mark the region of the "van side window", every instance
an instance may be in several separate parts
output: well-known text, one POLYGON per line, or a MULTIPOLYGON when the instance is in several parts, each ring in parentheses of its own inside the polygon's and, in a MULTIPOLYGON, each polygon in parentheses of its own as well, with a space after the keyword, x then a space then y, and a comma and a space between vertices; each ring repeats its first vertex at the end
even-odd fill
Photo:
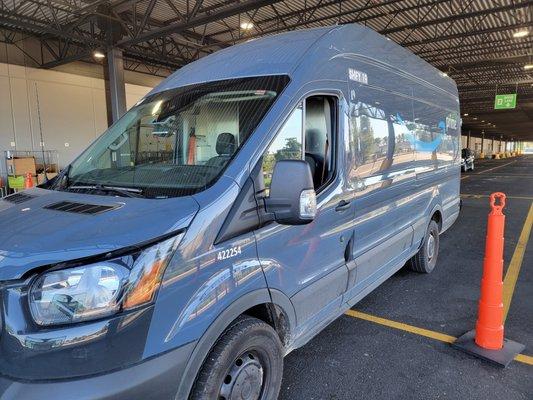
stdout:
POLYGON ((417 118, 417 138, 425 143, 417 152, 417 168, 421 171, 430 171, 436 168, 440 168, 452 165, 458 156, 458 148, 455 144, 454 138, 457 133, 458 121, 458 116, 444 109, 438 108, 436 106, 423 103, 419 101, 415 101, 415 114, 417 118), (430 143, 435 145, 430 147, 430 143))
POLYGON ((369 177, 387 171, 400 172, 412 166, 414 159, 414 152, 413 141, 416 129, 413 120, 412 99, 391 93, 366 88, 360 91, 358 101, 350 104, 350 131, 355 145, 356 167, 354 174, 359 178, 369 177))
POLYGON ((295 159, 303 159, 302 148, 303 105, 299 104, 293 111, 263 156, 263 164, 262 166, 265 188, 269 189, 275 163, 280 160, 295 159))

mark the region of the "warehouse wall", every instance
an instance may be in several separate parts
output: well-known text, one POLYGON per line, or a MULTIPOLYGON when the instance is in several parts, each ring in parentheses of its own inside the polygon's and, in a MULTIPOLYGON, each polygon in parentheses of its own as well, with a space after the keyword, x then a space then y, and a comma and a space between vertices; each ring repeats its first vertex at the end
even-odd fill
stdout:
MULTIPOLYGON (((470 140, 470 144, 471 145, 467 146, 468 139, 467 135, 461 135, 461 144, 462 148, 468 147, 474 151, 477 156, 481 153, 482 147, 481 148, 482 143, 482 139, 477 137, 471 136, 470 140)), ((486 156, 500 151, 500 140, 494 140, 494 151, 492 145, 492 138, 485 138, 483 142, 483 151, 486 156)), ((503 143, 501 149, 503 152, 503 143)))
MULTIPOLYGON (((104 80, 99 78, 49 70, 38 69, 9 64, 0 63, 0 149, 1 153, 0 172, 5 174, 4 150, 28 150, 39 151, 41 143, 37 102, 37 92, 39 99, 44 148, 58 151, 60 167, 66 165, 107 128, 104 80)), ((127 107, 129 108, 150 90, 150 86, 126 84, 127 107)))

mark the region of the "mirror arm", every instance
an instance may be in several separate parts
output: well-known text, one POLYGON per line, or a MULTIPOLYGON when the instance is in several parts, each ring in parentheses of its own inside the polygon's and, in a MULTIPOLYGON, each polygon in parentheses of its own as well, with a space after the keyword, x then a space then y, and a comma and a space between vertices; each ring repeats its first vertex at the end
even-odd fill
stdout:
POLYGON ((269 197, 264 197, 259 201, 262 202, 262 207, 260 207, 259 212, 261 224, 263 226, 268 223, 276 220, 275 215, 275 213, 271 212, 268 211, 268 203, 269 197))

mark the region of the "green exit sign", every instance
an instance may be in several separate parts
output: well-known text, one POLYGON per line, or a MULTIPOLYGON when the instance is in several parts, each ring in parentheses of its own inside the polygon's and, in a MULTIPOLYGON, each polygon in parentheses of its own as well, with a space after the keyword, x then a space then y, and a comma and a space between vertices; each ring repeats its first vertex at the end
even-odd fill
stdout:
POLYGON ((498 110, 499 109, 512 109, 516 108, 517 96, 516 92, 513 94, 497 94, 495 97, 494 109, 498 110))

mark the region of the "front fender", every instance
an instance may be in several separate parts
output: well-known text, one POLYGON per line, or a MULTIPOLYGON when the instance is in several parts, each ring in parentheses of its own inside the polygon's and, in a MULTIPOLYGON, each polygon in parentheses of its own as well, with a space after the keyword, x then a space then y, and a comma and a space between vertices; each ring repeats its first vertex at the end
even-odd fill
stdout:
POLYGON ((243 313, 250 308, 257 305, 271 302, 271 297, 268 289, 264 288, 250 292, 240 297, 228 306, 212 323, 197 343, 190 357, 184 372, 181 378, 176 399, 187 399, 192 388, 195 379, 203 363, 214 344, 228 326, 243 313))

